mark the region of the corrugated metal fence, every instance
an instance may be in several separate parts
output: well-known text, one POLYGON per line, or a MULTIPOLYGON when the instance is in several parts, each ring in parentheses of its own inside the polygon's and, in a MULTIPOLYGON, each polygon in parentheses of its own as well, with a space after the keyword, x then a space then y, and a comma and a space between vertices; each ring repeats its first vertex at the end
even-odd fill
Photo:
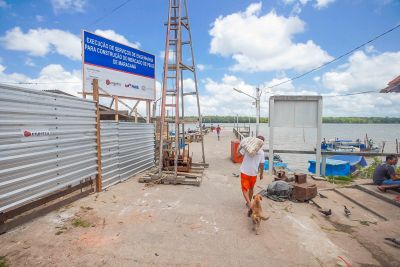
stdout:
POLYGON ((0 85, 0 212, 6 211, 62 189, 79 184, 87 179, 94 178, 97 173, 96 117, 95 103, 85 100, 72 97, 9 86, 0 85))
POLYGON ((114 184, 127 179, 140 172, 154 166, 155 138, 154 125, 152 124, 125 122, 101 121, 101 131, 102 163, 103 188, 106 188, 114 184))

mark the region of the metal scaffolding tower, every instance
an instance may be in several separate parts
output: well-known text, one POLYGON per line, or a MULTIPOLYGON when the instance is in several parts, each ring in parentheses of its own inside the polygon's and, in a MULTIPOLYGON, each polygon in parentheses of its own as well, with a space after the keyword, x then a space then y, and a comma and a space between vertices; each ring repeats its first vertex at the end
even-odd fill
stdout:
POLYGON ((200 129, 202 152, 202 160, 205 164, 204 144, 203 137, 202 118, 200 110, 200 106, 195 62, 190 25, 186 0, 169 0, 169 7, 165 48, 164 65, 161 104, 160 144, 159 171, 160 176, 163 169, 163 164, 166 156, 172 157, 174 161, 174 176, 177 177, 178 167, 178 157, 188 157, 188 152, 185 142, 185 114, 184 97, 196 97, 198 120, 198 124, 200 129), (175 138, 172 139, 164 138, 164 132, 167 124, 175 124, 175 138), (194 82, 194 90, 185 89, 184 79, 193 78, 194 82))

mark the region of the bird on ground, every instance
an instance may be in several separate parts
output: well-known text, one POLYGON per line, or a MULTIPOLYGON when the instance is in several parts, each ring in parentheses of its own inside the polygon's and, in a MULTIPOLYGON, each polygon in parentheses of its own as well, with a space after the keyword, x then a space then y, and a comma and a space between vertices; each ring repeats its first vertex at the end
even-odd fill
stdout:
POLYGON ((332 213, 331 209, 327 210, 323 210, 321 209, 318 211, 326 216, 330 216, 332 213))
POLYGON ((351 211, 344 205, 344 212, 346 216, 350 216, 351 215, 351 211))
POLYGON ((396 245, 400 246, 400 238, 386 238, 384 239, 390 241, 396 245))
POLYGON ((328 197, 322 194, 320 192, 319 195, 321 198, 326 198, 328 197))

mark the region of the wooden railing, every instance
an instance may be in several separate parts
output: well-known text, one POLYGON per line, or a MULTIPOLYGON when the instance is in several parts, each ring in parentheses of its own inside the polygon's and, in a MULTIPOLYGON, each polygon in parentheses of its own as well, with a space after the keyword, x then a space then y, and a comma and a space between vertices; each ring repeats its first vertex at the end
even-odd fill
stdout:
MULTIPOLYGON (((336 155, 351 155, 355 156, 376 157, 380 157, 390 155, 395 155, 399 157, 400 157, 400 154, 393 153, 389 153, 367 152, 351 152, 329 151, 321 151, 322 158, 321 175, 325 177, 326 169, 326 162, 327 156, 336 155)), ((316 151, 308 150, 275 150, 272 152, 276 153, 297 154, 316 154, 316 151)), ((265 150, 263 151, 268 153, 270 149, 262 149, 265 150)))

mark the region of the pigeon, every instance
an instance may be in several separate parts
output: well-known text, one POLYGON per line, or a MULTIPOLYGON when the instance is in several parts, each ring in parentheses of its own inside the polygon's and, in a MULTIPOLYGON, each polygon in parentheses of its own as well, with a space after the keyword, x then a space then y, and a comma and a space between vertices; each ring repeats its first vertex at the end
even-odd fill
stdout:
POLYGON ((400 238, 386 238, 384 239, 390 241, 396 245, 400 246, 400 238))
POLYGON ((330 216, 332 213, 331 209, 327 210, 323 210, 321 209, 318 211, 326 216, 330 216))
POLYGON ((346 216, 350 216, 351 215, 351 211, 344 205, 344 212, 346 216))

